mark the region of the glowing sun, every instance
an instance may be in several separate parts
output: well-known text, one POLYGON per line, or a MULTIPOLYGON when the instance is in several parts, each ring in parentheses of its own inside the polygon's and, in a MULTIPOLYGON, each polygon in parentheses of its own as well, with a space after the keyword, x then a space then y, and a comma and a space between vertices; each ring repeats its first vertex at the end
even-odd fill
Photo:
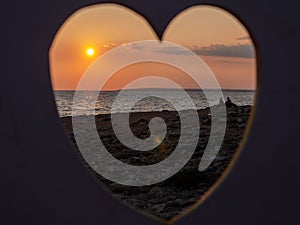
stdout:
POLYGON ((89 48, 86 50, 86 54, 89 56, 93 56, 95 54, 95 50, 93 48, 89 48))

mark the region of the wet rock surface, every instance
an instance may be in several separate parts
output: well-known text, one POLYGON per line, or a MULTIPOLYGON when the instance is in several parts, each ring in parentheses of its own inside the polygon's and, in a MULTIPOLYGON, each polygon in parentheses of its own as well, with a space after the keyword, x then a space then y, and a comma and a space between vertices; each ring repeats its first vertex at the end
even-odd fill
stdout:
MULTIPOLYGON (((200 133, 198 143, 193 155, 187 164, 176 174, 170 178, 162 182, 153 185, 138 187, 126 186, 109 181, 98 174, 84 161, 77 147, 72 129, 72 117, 66 117, 61 118, 65 130, 78 154, 78 156, 94 176, 98 180, 117 198, 130 207, 144 213, 152 215, 164 220, 169 220, 190 207, 203 198, 208 190, 212 187, 222 174, 227 167, 239 146, 243 137, 252 108, 251 106, 239 106, 227 108, 227 125, 224 140, 220 150, 217 156, 209 167, 204 171, 199 172, 198 167, 207 144, 210 135, 211 119, 209 108, 198 110, 198 114, 200 123, 200 133)), ((151 112, 131 113, 129 119, 131 129, 134 135, 141 139, 145 139, 150 136, 149 126, 149 121, 154 117, 159 117, 164 119, 167 125, 167 135, 157 148, 145 152, 130 150, 120 142, 115 135, 112 128, 110 115, 96 115, 95 120, 99 136, 107 149, 115 158, 125 163, 138 166, 141 165, 151 165, 160 162, 169 156, 176 147, 180 136, 180 119, 177 112, 164 111, 162 112, 151 112)))

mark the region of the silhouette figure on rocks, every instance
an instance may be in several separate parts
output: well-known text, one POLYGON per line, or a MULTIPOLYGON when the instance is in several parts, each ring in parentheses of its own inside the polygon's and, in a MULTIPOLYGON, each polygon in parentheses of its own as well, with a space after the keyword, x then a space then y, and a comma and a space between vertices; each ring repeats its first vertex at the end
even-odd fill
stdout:
POLYGON ((232 102, 230 98, 231 97, 227 97, 227 99, 225 103, 226 107, 230 108, 233 107, 237 107, 237 105, 233 103, 232 102))

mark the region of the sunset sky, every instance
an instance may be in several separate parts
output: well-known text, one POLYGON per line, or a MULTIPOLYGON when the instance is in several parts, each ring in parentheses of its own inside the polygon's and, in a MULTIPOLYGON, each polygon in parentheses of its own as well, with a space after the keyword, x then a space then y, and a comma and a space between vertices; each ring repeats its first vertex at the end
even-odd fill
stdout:
MULTIPOLYGON (((107 51, 117 46, 122 46, 131 42, 145 40, 156 40, 157 38, 152 29, 142 17, 132 11, 121 6, 110 4, 103 4, 81 9, 71 16, 60 29, 55 38, 50 50, 50 68, 53 86, 54 90, 75 90, 80 79, 90 64, 107 51)), ((201 57, 215 74, 222 88, 227 89, 256 89, 256 64, 254 47, 245 28, 232 16, 224 11, 215 7, 207 6, 195 6, 176 16, 165 31, 163 40, 173 42, 188 48, 201 57)), ((185 73, 169 65, 157 63, 141 63, 124 68, 117 73, 105 84, 105 89, 112 90, 121 89, 129 82, 140 77, 155 75, 166 77, 175 81, 185 88, 199 88, 185 73)), ((168 51, 170 57, 178 52, 168 51)), ((150 87, 146 84, 136 88, 150 87)), ((101 76, 101 70, 98 75, 101 76)))

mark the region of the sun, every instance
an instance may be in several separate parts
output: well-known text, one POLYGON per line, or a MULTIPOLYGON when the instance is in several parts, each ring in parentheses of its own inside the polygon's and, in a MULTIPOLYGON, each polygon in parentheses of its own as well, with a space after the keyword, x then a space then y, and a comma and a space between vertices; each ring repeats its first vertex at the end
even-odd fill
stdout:
POLYGON ((95 50, 93 48, 89 48, 86 50, 86 54, 89 56, 93 56, 95 54, 95 50))

